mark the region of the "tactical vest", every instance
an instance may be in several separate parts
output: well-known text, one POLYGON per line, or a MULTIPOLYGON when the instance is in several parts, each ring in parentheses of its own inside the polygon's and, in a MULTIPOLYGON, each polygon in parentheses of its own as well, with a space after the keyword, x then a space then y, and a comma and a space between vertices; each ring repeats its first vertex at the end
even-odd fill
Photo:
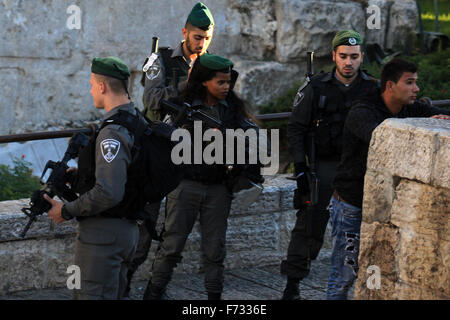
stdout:
POLYGON ((119 218, 125 218, 134 220, 147 218, 143 209, 146 203, 151 203, 160 201, 177 186, 181 178, 179 169, 175 169, 170 160, 170 153, 173 146, 172 142, 168 143, 173 129, 165 131, 170 126, 157 122, 148 124, 136 108, 137 116, 122 110, 104 121, 100 129, 91 138, 87 146, 80 151, 78 162, 78 173, 77 178, 72 187, 75 192, 82 194, 92 189, 95 184, 95 153, 96 141, 99 131, 109 124, 118 124, 125 127, 134 136, 135 140, 131 150, 132 160, 127 171, 127 181, 125 187, 125 192, 122 200, 118 205, 99 214, 101 216, 119 218), (152 134, 152 139, 147 137, 152 134))
MULTIPOLYGON (((191 164, 184 165, 184 178, 204 183, 205 184, 220 184, 225 182, 229 178, 226 164, 193 164, 194 156, 194 145, 192 142, 191 147, 191 164)), ((241 123, 237 117, 237 110, 230 104, 219 120, 221 121, 224 127, 234 129, 242 127, 241 123)), ((191 139, 193 139, 193 123, 189 122, 182 126, 191 133, 191 139)), ((203 142, 202 149, 202 155, 205 148, 210 142, 203 142)), ((203 125, 202 130, 203 130, 202 134, 210 128, 203 125)), ((237 151, 235 149, 235 156, 237 155, 237 151)), ((225 160, 225 151, 224 153, 224 162, 225 160)), ((225 146, 225 138, 223 142, 225 146)))
POLYGON ((345 92, 341 90, 331 81, 322 81, 323 77, 327 76, 327 72, 313 77, 310 84, 313 86, 314 94, 313 108, 311 128, 310 132, 314 134, 316 155, 320 158, 327 158, 331 157, 336 158, 340 156, 342 149, 342 136, 345 120, 350 109, 353 101, 363 96, 372 95, 378 93, 379 86, 376 79, 366 80, 362 79, 345 92))
POLYGON ((166 47, 162 47, 158 50, 163 61, 164 66, 165 70, 165 87, 169 86, 173 83, 174 73, 176 74, 177 79, 177 83, 181 82, 186 80, 189 70, 189 66, 182 57, 172 58, 171 57, 173 53, 173 49, 166 47))

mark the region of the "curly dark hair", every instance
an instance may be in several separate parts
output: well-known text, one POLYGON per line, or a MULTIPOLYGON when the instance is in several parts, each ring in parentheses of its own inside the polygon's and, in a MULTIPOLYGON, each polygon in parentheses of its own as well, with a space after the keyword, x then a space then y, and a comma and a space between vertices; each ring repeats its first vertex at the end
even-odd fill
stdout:
POLYGON ((202 65, 197 58, 191 71, 187 85, 185 89, 181 94, 181 100, 190 104, 196 99, 205 100, 207 93, 205 86, 202 85, 203 82, 208 81, 214 78, 218 72, 229 73, 231 72, 232 83, 226 100, 230 105, 234 107, 237 112, 237 118, 241 119, 252 116, 247 111, 244 101, 237 96, 233 89, 238 73, 232 69, 218 70, 212 70, 202 65))

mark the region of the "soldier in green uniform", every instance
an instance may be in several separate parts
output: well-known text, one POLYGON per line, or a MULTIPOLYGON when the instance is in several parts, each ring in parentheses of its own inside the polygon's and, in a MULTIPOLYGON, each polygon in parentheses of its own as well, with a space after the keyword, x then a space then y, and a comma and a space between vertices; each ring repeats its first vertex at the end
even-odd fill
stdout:
POLYGON ((325 231, 329 217, 329 213, 326 208, 332 193, 331 183, 339 161, 342 147, 342 131, 345 119, 352 101, 361 96, 371 94, 378 91, 378 81, 359 69, 363 59, 363 53, 361 49, 362 39, 357 32, 350 30, 344 30, 337 33, 332 42, 332 53, 335 66, 331 72, 317 74, 308 82, 299 89, 293 105, 293 109, 288 126, 288 135, 290 150, 294 160, 298 191, 295 195, 297 202, 301 202, 302 195, 307 195, 310 191, 306 173, 310 170, 313 146, 315 146, 315 164, 320 181, 319 200, 314 213, 306 209, 308 204, 303 203, 297 213, 296 225, 292 231, 286 259, 281 262, 281 273, 287 276, 287 282, 282 299, 289 300, 300 299, 299 286, 299 281, 309 274, 311 261, 316 258, 322 246, 325 231))
MULTIPOLYGON (((166 113, 160 109, 160 100, 177 97, 185 87, 188 74, 197 57, 205 53, 209 46, 213 36, 214 26, 214 19, 209 9, 204 4, 199 2, 192 9, 182 30, 184 40, 173 49, 166 47, 159 48, 158 53, 158 57, 149 68, 145 75, 145 86, 143 100, 145 105, 143 112, 146 117, 152 120, 164 120, 166 113), (175 71, 177 79, 173 79, 175 71)), ((135 256, 129 269, 127 277, 128 279, 126 294, 128 296, 130 289, 130 284, 133 276, 140 265, 146 261, 151 245, 152 239, 158 237, 155 233, 155 227, 159 214, 161 202, 146 205, 145 210, 149 218, 139 225, 139 241, 135 256)))
MULTIPOLYGON (((81 271, 81 289, 74 290, 74 299, 119 299, 123 297, 126 284, 127 267, 131 261, 135 251, 138 239, 138 228, 135 220, 126 219, 129 213, 126 209, 119 213, 115 208, 123 201, 128 169, 132 161, 131 151, 134 143, 133 137, 125 127, 115 124, 110 124, 102 128, 85 149, 80 152, 76 180, 81 181, 92 181, 85 193, 81 192, 80 197, 74 201, 63 204, 46 196, 52 207, 47 214, 54 223, 61 223, 74 217, 79 221, 75 252, 75 265, 79 266, 81 271)), ((113 57, 95 58, 92 63, 90 85, 95 107, 106 111, 105 120, 122 111, 134 114, 138 113, 129 97, 127 88, 130 72, 126 64, 118 58, 113 57)))
POLYGON ((187 19, 185 26, 182 30, 184 40, 173 49, 165 47, 159 49, 159 58, 155 60, 146 73, 145 79, 144 100, 144 113, 150 120, 163 120, 159 103, 161 99, 167 99, 171 97, 176 97, 184 89, 189 71, 196 59, 207 51, 212 39, 214 30, 214 19, 209 9, 204 4, 199 2, 194 6, 187 19), (177 88, 173 88, 173 83, 177 83, 177 88), (177 79, 173 80, 175 71, 177 79))
MULTIPOLYGON (((181 254, 196 220, 199 219, 201 231, 201 244, 205 275, 205 287, 209 300, 219 300, 223 291, 225 248, 225 242, 227 226, 227 219, 231 208, 232 195, 225 182, 227 178, 227 168, 225 164, 207 163, 194 164, 194 146, 191 142, 191 164, 184 164, 184 177, 179 186, 167 196, 167 212, 165 222, 165 229, 154 260, 152 270, 152 275, 144 295, 144 299, 161 299, 171 278, 173 270, 182 258, 181 254)), ((236 96, 232 89, 233 81, 231 77, 233 64, 230 60, 210 54, 204 54, 197 59, 190 74, 186 89, 180 98, 179 104, 188 103, 195 109, 199 109, 220 121, 228 128, 233 129, 240 128, 245 129, 257 127, 249 120, 243 101, 236 96)), ((190 132, 192 142, 194 129, 194 124, 187 121, 181 125, 190 132)), ((203 126, 203 130, 208 129, 203 126)))

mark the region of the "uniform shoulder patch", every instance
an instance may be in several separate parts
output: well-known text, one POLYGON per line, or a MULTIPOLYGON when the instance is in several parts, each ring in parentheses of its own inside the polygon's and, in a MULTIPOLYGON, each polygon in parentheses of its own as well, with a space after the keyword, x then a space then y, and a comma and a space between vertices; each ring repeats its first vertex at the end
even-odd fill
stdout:
POLYGON ((153 80, 158 77, 159 74, 161 70, 161 67, 159 61, 159 57, 157 54, 153 53, 152 54, 148 59, 144 67, 143 68, 143 72, 145 72, 146 76, 149 80, 153 80))
POLYGON ((307 87, 310 82, 310 81, 307 80, 302 86, 300 86, 294 100, 293 107, 295 107, 299 105, 302 100, 303 100, 304 96, 303 90, 307 87))
POLYGON ((106 139, 102 141, 101 141, 100 145, 102 154, 104 159, 109 163, 110 163, 114 160, 118 153, 120 149, 120 142, 114 139, 106 139))

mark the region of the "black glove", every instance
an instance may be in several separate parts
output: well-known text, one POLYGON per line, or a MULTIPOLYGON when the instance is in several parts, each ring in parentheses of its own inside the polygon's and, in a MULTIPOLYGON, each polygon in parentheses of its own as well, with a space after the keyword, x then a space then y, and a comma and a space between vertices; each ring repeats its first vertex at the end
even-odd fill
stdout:
POLYGON ((295 209, 304 209, 307 205, 306 201, 309 196, 309 187, 308 180, 306 175, 307 167, 305 163, 294 163, 297 184, 297 188, 294 192, 294 198, 293 200, 295 209))
POLYGON ((309 193, 309 186, 307 177, 306 173, 307 169, 307 167, 305 163, 298 163, 294 164, 297 184, 297 188, 299 189, 300 194, 304 195, 309 193))

